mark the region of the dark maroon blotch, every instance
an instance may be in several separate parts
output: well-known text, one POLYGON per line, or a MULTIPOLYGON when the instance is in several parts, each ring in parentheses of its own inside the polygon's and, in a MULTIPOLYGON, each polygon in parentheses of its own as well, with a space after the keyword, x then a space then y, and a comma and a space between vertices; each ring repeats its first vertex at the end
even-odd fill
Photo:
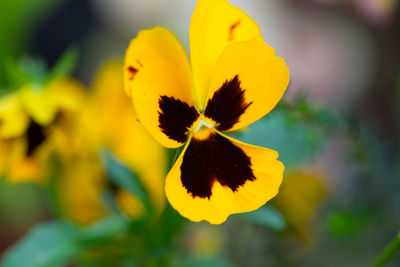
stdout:
POLYGON ((230 129, 238 122, 240 117, 245 111, 253 102, 246 104, 244 94, 245 90, 241 88, 240 81, 237 74, 233 79, 224 83, 219 90, 216 91, 211 99, 208 101, 205 112, 205 116, 212 119, 217 122, 217 129, 221 131, 225 131, 230 129))
POLYGON ((174 97, 161 96, 159 100, 159 105, 160 109, 159 114, 159 126, 163 133, 167 135, 170 138, 178 142, 183 143, 187 140, 187 134, 188 130, 192 124, 196 121, 199 116, 199 114, 195 107, 191 106, 184 102, 174 98, 174 97))
POLYGON ((27 156, 31 156, 36 150, 44 141, 46 137, 41 126, 35 122, 31 121, 28 128, 27 133, 27 147, 28 145, 27 152, 27 156))
POLYGON ((193 197, 210 198, 212 194, 212 186, 216 180, 222 185, 230 188, 234 192, 248 180, 252 181, 256 179, 252 171, 250 158, 240 148, 236 146, 228 139, 216 133, 212 133, 207 139, 202 140, 192 139, 184 155, 181 167, 181 180, 188 193, 193 197))
POLYGON ((129 80, 133 80, 134 77, 138 71, 139 70, 133 67, 134 66, 129 66, 127 69, 130 74, 129 80))

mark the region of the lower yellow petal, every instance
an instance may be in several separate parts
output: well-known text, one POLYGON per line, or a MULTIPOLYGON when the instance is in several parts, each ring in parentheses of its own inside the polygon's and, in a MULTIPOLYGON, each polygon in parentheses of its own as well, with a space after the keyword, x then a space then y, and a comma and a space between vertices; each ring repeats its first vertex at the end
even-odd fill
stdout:
POLYGON ((181 175, 181 168, 184 156, 188 147, 187 145, 182 153, 167 176, 165 188, 167 197, 171 205, 184 217, 196 222, 205 220, 213 224, 220 224, 224 222, 230 214, 248 212, 257 209, 263 205, 277 194, 282 180, 284 168, 283 164, 277 160, 278 153, 269 149, 250 145, 243 143, 226 136, 224 136, 236 146, 240 148, 250 159, 251 163, 251 168, 255 178, 253 181, 248 180, 234 191, 228 187, 221 185, 218 181, 214 181, 210 198, 193 197, 182 184, 181 175))

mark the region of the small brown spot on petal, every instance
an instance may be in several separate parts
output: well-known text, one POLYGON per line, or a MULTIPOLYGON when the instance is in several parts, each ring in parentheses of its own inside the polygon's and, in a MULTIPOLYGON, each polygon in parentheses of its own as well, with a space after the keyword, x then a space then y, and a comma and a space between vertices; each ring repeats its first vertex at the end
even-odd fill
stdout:
POLYGON ((239 25, 241 21, 239 19, 238 21, 231 25, 229 31, 229 38, 228 36, 229 41, 232 41, 234 38, 234 32, 235 30, 239 25))
POLYGON ((129 80, 133 80, 134 77, 138 71, 139 70, 133 67, 134 66, 129 66, 127 69, 127 71, 131 74, 129 78, 129 80))
POLYGON ((141 67, 143 67, 143 64, 138 60, 136 60, 136 63, 141 67))

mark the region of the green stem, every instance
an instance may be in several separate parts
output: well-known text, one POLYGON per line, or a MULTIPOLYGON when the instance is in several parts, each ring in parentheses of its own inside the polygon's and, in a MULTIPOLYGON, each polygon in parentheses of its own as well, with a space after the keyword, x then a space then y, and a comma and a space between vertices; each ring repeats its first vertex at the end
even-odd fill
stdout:
POLYGON ((394 254, 400 247, 400 231, 395 238, 381 253, 372 266, 375 267, 379 267, 384 265, 394 254))

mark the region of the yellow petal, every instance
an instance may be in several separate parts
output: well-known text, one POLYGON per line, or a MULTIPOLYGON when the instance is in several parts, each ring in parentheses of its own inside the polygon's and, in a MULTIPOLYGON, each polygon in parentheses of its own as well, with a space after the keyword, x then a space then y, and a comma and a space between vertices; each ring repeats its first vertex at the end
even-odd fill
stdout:
MULTIPOLYGON (((126 92, 130 95, 133 88, 135 88, 135 74, 143 69, 151 65, 160 65, 166 68, 168 72, 173 72, 181 81, 188 91, 191 85, 191 76, 190 67, 187 55, 184 49, 174 35, 174 34, 167 29, 162 27, 155 27, 151 29, 140 31, 136 38, 132 40, 126 52, 124 68, 124 82, 126 92)), ((151 79, 158 79, 158 77, 154 77, 151 79)))
POLYGON ((171 205, 183 216, 195 222, 205 220, 213 224, 219 224, 224 222, 228 216, 232 214, 252 211, 260 207, 277 194, 280 185, 282 181, 284 166, 280 161, 276 160, 278 153, 269 149, 250 145, 240 142, 229 137, 223 136, 239 148, 250 158, 251 166, 255 179, 252 181, 248 180, 235 191, 226 186, 221 185, 217 180, 214 181, 210 198, 193 197, 186 189, 183 185, 181 178, 181 168, 184 156, 188 148, 187 145, 182 153, 167 176, 165 189, 167 197, 171 205))
POLYGON ((105 175, 98 160, 92 160, 84 157, 68 163, 68 167, 64 168, 57 185, 62 211, 65 215, 67 217, 81 224, 89 224, 105 216, 106 214, 106 206, 102 199, 102 194, 106 186, 105 175))
POLYGON ((9 138, 21 136, 27 129, 29 121, 29 117, 24 110, 20 101, 18 94, 14 93, 13 94, 7 95, 0 99, 0 137, 5 138, 9 138))
POLYGON ((86 92, 84 87, 79 82, 72 78, 68 77, 64 77, 50 82, 45 89, 48 96, 48 100, 56 106, 57 110, 64 110, 73 111, 78 109, 82 103, 86 92))
POLYGON ((146 211, 144 206, 142 202, 136 197, 130 193, 125 190, 118 190, 117 194, 116 195, 116 201, 118 205, 124 216, 125 216, 129 219, 137 219, 144 215, 146 211))
POLYGON ((26 110, 37 123, 41 125, 47 125, 52 122, 59 111, 64 110, 76 110, 82 102, 84 94, 84 90, 83 86, 71 78, 62 78, 51 81, 43 88, 39 88, 29 85, 21 89, 21 99, 26 110))
POLYGON ((198 116, 197 112, 190 100, 190 94, 188 89, 174 72, 164 66, 158 65, 155 65, 142 68, 136 75, 134 85, 132 92, 132 98, 139 120, 151 135, 162 145, 169 148, 175 148, 181 146, 185 141, 184 137, 177 139, 170 135, 163 132, 174 126, 182 123, 183 129, 177 133, 179 136, 184 135, 198 116), (179 112, 164 112, 160 105, 165 102, 163 98, 174 101, 172 108, 178 107, 179 112), (161 127, 160 120, 160 114, 171 115, 173 116, 166 121, 168 127, 161 127), (184 118, 188 114, 192 114, 191 118, 187 124, 184 118))
POLYGON ((47 177, 44 169, 44 164, 45 160, 48 156, 46 148, 42 145, 37 149, 33 155, 27 156, 28 142, 26 137, 15 138, 10 140, 7 158, 7 165, 5 169, 5 175, 8 182, 12 184, 25 183, 32 183, 43 184, 47 181, 47 177))
POLYGON ((132 98, 139 120, 149 132, 158 142, 166 147, 175 148, 181 146, 184 142, 176 140, 165 134, 160 127, 159 117, 162 112, 159 101, 163 96, 176 99, 192 106, 190 87, 190 69, 186 54, 181 46, 172 33, 162 27, 157 27, 150 30, 141 31, 135 39, 133 39, 126 53, 124 72, 125 89, 132 98))
MULTIPOLYGON (((211 81, 207 99, 211 100, 216 92, 222 88, 223 84, 231 82, 236 78, 240 86, 240 92, 243 92, 244 100, 243 107, 248 106, 240 116, 235 124, 229 130, 236 130, 247 126, 260 118, 272 110, 282 97, 289 83, 289 71, 283 59, 275 56, 274 49, 266 44, 261 42, 237 42, 226 47, 219 58, 214 72, 211 81)), ((233 106, 228 110, 235 110, 238 105, 233 106)), ((230 112, 221 110, 221 112, 230 112)))
POLYGON ((21 100, 26 111, 32 117, 34 121, 41 125, 48 125, 52 121, 53 121, 56 115, 56 106, 52 103, 48 97, 44 88, 38 88, 34 86, 28 85, 21 89, 20 94, 21 100))
POLYGON ((197 95, 200 106, 204 108, 205 100, 209 86, 210 76, 214 68, 220 54, 227 45, 233 42, 240 41, 263 41, 259 27, 249 16, 240 9, 229 4, 227 0, 199 0, 192 16, 190 28, 190 47, 192 67, 197 95))

